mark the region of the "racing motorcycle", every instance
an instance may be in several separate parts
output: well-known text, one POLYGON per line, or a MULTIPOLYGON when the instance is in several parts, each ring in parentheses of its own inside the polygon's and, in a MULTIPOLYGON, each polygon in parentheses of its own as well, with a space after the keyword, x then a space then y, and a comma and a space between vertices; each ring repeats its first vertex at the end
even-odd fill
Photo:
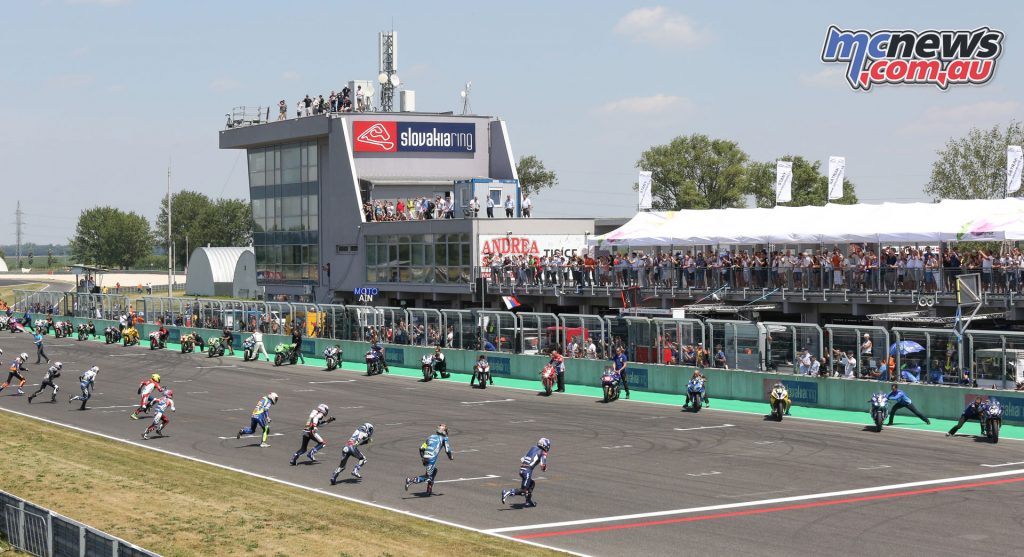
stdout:
POLYGON ((213 336, 215 337, 211 338, 208 344, 208 357, 210 358, 223 356, 225 352, 225 346, 223 340, 219 337, 213 336))
POLYGON ((384 369, 382 359, 378 352, 371 350, 366 353, 365 359, 367 370, 367 375, 370 376, 383 373, 384 369))
POLYGON ((289 343, 279 343, 275 348, 274 366, 281 366, 286 362, 293 365, 297 362, 298 354, 295 344, 289 343))
POLYGON ((185 334, 181 339, 180 344, 181 352, 182 354, 194 352, 195 344, 194 334, 185 334))
POLYGON ((554 365, 550 364, 545 365, 541 372, 541 380, 545 395, 550 397, 556 380, 556 373, 554 365))
POLYGON ((161 349, 165 348, 165 344, 162 336, 159 331, 154 331, 149 334, 150 350, 161 349))
POLYGON ((491 377, 490 366, 482 367, 479 365, 474 365, 473 376, 478 382, 479 389, 486 389, 491 377))
POLYGON ((699 378, 694 378, 689 381, 687 387, 687 397, 688 401, 692 407, 692 412, 699 412, 706 400, 706 391, 704 381, 699 378))
POLYGON ((986 437, 993 443, 998 443, 999 435, 999 431, 1001 427, 1002 416, 1003 410, 998 400, 994 399, 990 399, 988 404, 985 407, 981 418, 984 432, 986 437))
POLYGON ((619 398, 621 389, 621 376, 612 369, 613 368, 607 367, 603 373, 602 378, 603 399, 605 403, 611 402, 619 398))
POLYGON ((88 327, 84 324, 79 324, 77 327, 77 340, 82 341, 87 340, 88 332, 88 327))
POLYGON ((770 393, 771 417, 780 422, 782 421, 786 410, 786 400, 788 397, 788 390, 784 385, 778 384, 773 387, 770 393))
POLYGON ((876 432, 882 432, 883 424, 888 414, 887 404, 888 400, 886 394, 879 392, 873 394, 870 399, 871 407, 871 414, 875 427, 876 432))
POLYGON ((120 341, 122 336, 120 331, 118 328, 111 326, 106 327, 104 332, 106 344, 111 344, 116 343, 120 341))
POLYGON ((123 345, 127 347, 135 345, 139 343, 139 335, 138 330, 133 327, 128 327, 124 332, 122 337, 123 345))
POLYGON ((56 322, 54 325, 54 334, 55 338, 62 338, 66 336, 66 331, 63 322, 56 322))
POLYGON ((434 364, 433 355, 429 353, 422 355, 421 362, 421 369, 423 376, 423 382, 430 382, 434 377, 434 364))
POLYGON ((5 315, 0 315, 0 331, 9 328, 9 322, 10 322, 12 318, 5 315))
POLYGON ((343 352, 339 345, 333 345, 335 346, 330 346, 324 349, 323 354, 327 370, 331 371, 339 367, 342 361, 343 352))
POLYGON ((243 361, 248 361, 253 360, 257 357, 254 351, 256 343, 254 336, 251 335, 244 340, 242 345, 243 351, 243 361))
POLYGON ((25 328, 23 323, 16 319, 11 319, 8 324, 11 333, 25 333, 25 328))

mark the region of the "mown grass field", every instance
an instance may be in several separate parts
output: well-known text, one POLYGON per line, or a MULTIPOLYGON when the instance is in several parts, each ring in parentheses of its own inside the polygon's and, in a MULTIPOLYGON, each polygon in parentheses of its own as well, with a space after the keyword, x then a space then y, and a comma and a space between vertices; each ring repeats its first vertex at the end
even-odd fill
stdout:
POLYGON ((0 452, 6 465, 0 479, 0 488, 16 495, 168 557, 195 556, 289 556, 293 555, 356 556, 406 556, 467 555, 519 557, 554 555, 558 553, 349 502, 90 435, 0 411, 0 452))
POLYGON ((0 285, 0 300, 4 300, 9 304, 14 304, 16 300, 14 294, 14 290, 34 290, 32 291, 40 290, 46 286, 42 283, 23 283, 25 284, 7 285, 0 285))

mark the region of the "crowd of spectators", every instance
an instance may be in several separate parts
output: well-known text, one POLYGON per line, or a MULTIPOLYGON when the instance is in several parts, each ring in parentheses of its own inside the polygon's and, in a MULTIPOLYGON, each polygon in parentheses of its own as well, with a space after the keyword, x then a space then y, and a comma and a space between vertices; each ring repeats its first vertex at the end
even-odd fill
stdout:
MULTIPOLYGON (((357 86, 354 94, 346 85, 338 92, 332 90, 326 99, 323 94, 313 96, 307 95, 295 104, 295 117, 298 118, 337 112, 367 111, 371 109, 372 100, 369 94, 364 93, 361 86, 357 86)), ((283 99, 278 102, 279 111, 278 120, 286 120, 288 116, 288 103, 283 99)))
POLYGON ((845 252, 836 247, 831 250, 779 250, 775 251, 739 249, 731 251, 696 250, 680 251, 634 251, 594 255, 588 253, 535 256, 512 255, 487 259, 484 264, 505 284, 570 287, 649 287, 714 289, 723 288, 779 288, 819 290, 823 289, 861 291, 866 290, 940 292, 954 290, 956 275, 964 273, 980 273, 985 292, 1022 292, 1021 272, 1024 267, 1024 255, 1015 247, 998 254, 981 250, 946 249, 941 255, 931 247, 887 247, 880 257, 860 244, 851 244, 845 252))
MULTIPOLYGON (((444 219, 456 219, 456 209, 454 200, 450 195, 431 197, 422 196, 412 199, 398 199, 390 200, 378 199, 363 203, 363 211, 367 222, 381 222, 444 219)), ((475 196, 459 216, 466 218, 479 218, 481 205, 475 196)), ((506 218, 514 218, 515 206, 510 194, 502 204, 506 218)), ((533 204, 528 195, 522 200, 523 218, 530 218, 533 204)), ((486 200, 486 218, 494 218, 494 202, 489 196, 486 200)))

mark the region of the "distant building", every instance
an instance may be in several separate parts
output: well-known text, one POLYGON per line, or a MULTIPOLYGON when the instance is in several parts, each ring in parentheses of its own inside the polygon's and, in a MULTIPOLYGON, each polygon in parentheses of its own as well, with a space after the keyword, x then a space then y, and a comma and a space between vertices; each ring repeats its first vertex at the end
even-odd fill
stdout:
POLYGON ((255 258, 253 249, 249 247, 202 247, 192 251, 188 265, 186 294, 201 296, 222 296, 236 298, 254 298, 257 292, 255 258))

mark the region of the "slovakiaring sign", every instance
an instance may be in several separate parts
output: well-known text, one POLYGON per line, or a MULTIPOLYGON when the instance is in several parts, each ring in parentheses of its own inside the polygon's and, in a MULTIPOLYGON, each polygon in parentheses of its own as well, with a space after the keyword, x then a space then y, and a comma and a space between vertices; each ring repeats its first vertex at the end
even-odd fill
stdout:
POLYGON ((359 120, 353 122, 353 152, 439 152, 470 153, 475 152, 475 123, 407 122, 359 120))
POLYGON ((1002 52, 1003 32, 985 27, 972 30, 882 30, 874 31, 841 29, 834 24, 827 30, 821 53, 821 61, 827 63, 843 63, 847 65, 846 79, 852 89, 867 91, 874 85, 886 84, 933 85, 944 90, 953 85, 977 85, 986 83, 994 76, 996 64, 1002 52))
POLYGON ((538 235, 516 236, 480 235, 479 240, 479 252, 477 256, 477 264, 482 267, 482 271, 485 275, 490 272, 487 266, 491 260, 502 260, 507 256, 532 256, 536 257, 551 256, 565 256, 570 257, 584 254, 587 249, 585 235, 538 235))

